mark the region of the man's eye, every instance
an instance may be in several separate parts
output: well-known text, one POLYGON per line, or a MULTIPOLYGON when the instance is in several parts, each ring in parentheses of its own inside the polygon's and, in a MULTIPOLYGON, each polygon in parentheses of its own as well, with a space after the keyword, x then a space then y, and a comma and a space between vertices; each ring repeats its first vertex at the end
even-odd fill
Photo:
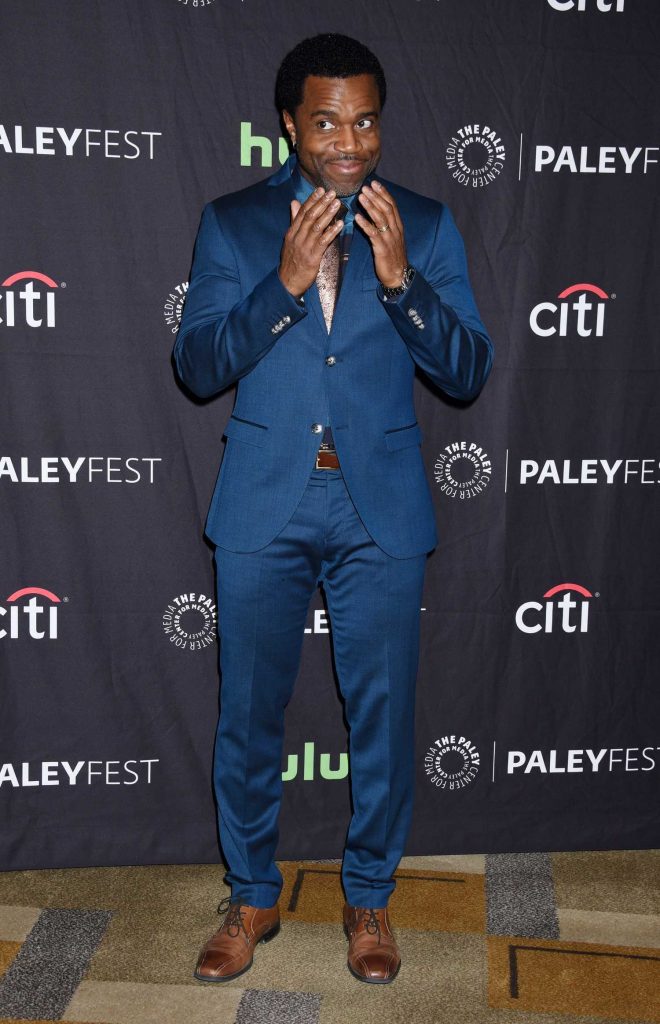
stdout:
POLYGON ((358 123, 358 126, 365 127, 372 127, 373 125, 373 120, 368 118, 363 118, 365 119, 361 119, 358 123))
POLYGON ((322 120, 318 122, 317 121, 317 126, 321 128, 323 130, 325 130, 323 126, 328 126, 333 127, 332 122, 331 122, 327 120, 322 120))

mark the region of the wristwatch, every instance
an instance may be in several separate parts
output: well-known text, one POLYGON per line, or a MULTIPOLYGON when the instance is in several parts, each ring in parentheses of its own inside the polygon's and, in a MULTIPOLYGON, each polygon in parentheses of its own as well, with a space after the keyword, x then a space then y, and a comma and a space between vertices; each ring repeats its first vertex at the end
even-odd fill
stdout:
POLYGON ((406 292, 412 281, 416 272, 414 267, 410 263, 404 268, 401 285, 394 287, 381 286, 386 299, 394 298, 398 298, 406 292))

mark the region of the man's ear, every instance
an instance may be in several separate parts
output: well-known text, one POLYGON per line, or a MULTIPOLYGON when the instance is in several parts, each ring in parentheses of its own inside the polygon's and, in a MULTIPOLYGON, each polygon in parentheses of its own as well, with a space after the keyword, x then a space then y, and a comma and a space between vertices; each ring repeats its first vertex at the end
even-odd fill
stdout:
POLYGON ((296 141, 296 132, 294 120, 286 110, 282 110, 282 116, 292 145, 295 149, 296 141))

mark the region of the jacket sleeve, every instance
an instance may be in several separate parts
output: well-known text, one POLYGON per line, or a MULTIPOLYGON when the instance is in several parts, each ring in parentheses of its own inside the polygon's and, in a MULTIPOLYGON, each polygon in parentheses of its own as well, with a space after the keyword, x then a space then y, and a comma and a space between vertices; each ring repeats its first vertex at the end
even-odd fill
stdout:
POLYGON ((307 315, 303 302, 299 303, 283 285, 275 266, 248 294, 244 296, 234 253, 223 233, 214 204, 210 202, 203 209, 195 245, 189 286, 182 318, 173 353, 178 373, 184 384, 199 397, 208 397, 226 388, 249 372, 292 325, 307 315))
POLYGON ((489 375, 493 357, 493 346, 478 313, 469 280, 464 245, 449 209, 443 205, 438 220, 426 278, 418 270, 405 294, 393 300, 386 299, 380 285, 377 294, 415 361, 433 382, 453 397, 466 400, 476 397, 489 375))

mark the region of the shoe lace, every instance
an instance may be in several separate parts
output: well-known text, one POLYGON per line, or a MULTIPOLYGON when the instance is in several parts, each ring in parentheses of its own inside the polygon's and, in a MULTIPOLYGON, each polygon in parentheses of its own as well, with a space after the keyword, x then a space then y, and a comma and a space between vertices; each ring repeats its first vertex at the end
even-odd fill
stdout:
POLYGON ((381 928, 379 919, 374 908, 361 908, 358 913, 356 924, 360 923, 363 919, 365 923, 365 929, 367 933, 372 935, 377 934, 379 944, 381 940, 381 928))
POLYGON ((225 915, 222 927, 226 929, 229 936, 233 938, 238 937, 241 929, 247 935, 243 920, 244 911, 241 908, 241 904, 237 902, 232 902, 231 897, 227 897, 218 904, 217 912, 225 915))

